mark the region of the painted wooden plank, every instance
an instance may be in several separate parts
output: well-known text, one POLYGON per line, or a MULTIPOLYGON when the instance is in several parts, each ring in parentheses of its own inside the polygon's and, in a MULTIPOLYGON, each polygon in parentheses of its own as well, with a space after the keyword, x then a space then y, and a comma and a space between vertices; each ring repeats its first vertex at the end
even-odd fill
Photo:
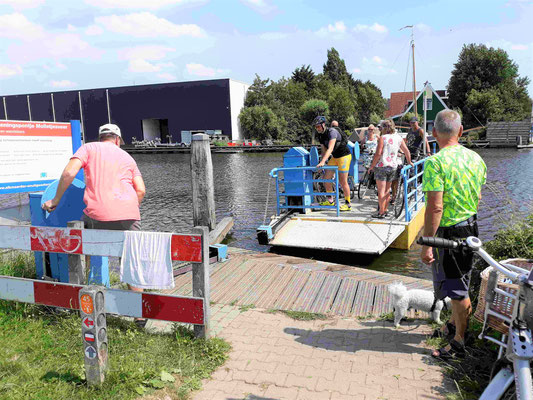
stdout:
POLYGON ((6 278, 0 277, 0 299, 7 300, 18 301, 28 303, 35 303, 34 292, 34 288, 33 281, 25 279, 10 278, 6 278))
POLYGON ((47 282, 33 281, 35 302, 37 304, 74 309, 79 309, 79 301, 78 296, 82 286, 80 285, 73 285, 47 282))
POLYGON ((148 293, 142 293, 142 314, 144 318, 156 319, 168 321, 187 323, 199 325, 204 324, 204 300, 200 298, 168 296, 164 295, 148 293))
POLYGON ((31 250, 30 234, 30 230, 29 226, 0 226, 0 249, 8 249, 31 250))
POLYGON ((239 282, 243 278, 252 271, 255 264, 253 261, 246 261, 238 267, 234 272, 225 279, 221 281, 219 281, 216 287, 212 289, 212 300, 216 302, 222 302, 222 300, 226 294, 232 291, 239 282))
POLYGON ((393 312, 392 298, 390 294, 386 285, 377 285, 376 288, 374 303, 373 308, 371 313, 376 316, 379 316, 385 313, 393 312))
POLYGON ((331 307, 331 312, 337 315, 347 316, 350 315, 359 282, 358 280, 351 278, 344 278, 341 283, 336 297, 331 307))
POLYGON ((245 304, 253 304, 257 306, 257 303, 260 298, 277 279, 280 274, 283 268, 275 264, 270 264, 270 265, 262 276, 260 276, 248 292, 244 295, 240 301, 240 303, 245 304))
POLYGON ((274 304, 274 308, 284 310, 291 310, 293 304, 300 294, 301 291, 310 277, 311 273, 307 271, 296 270, 296 271, 290 282, 282 292, 274 304))
POLYGON ((358 287, 353 306, 351 313, 352 316, 365 316, 370 314, 372 310, 373 303, 375 290, 375 285, 369 282, 364 281, 360 281, 358 287))
POLYGON ((310 312, 311 307, 315 300, 327 276, 327 273, 316 273, 312 272, 309 278, 304 286, 300 292, 299 296, 294 302, 291 308, 296 311, 301 311, 310 312))
POLYGON ((244 303, 243 300, 247 293, 253 290, 257 281, 273 267, 273 265, 266 263, 259 263, 249 270, 249 272, 242 277, 230 290, 226 291, 223 297, 219 297, 219 301, 226 304, 230 304, 235 302, 239 305, 248 305, 252 303, 244 303))
POLYGON ((279 266, 281 272, 270 286, 262 294, 255 304, 256 304, 256 307, 263 308, 274 308, 275 303, 279 298, 282 292, 283 292, 294 276, 296 274, 297 270, 293 268, 285 266, 279 266))
POLYGON ((316 296, 315 300, 310 308, 310 312, 317 313, 328 313, 330 310, 336 296, 338 292, 342 279, 334 274, 328 274, 324 282, 320 291, 316 296))
POLYGON ((142 293, 115 289, 106 290, 105 299, 105 311, 108 313, 120 315, 125 315, 138 318, 142 318, 142 293))

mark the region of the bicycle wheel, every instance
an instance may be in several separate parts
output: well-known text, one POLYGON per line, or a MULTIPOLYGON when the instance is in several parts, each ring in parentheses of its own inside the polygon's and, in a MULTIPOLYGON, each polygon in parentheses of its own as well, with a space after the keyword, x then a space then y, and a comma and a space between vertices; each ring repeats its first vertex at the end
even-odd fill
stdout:
POLYGON ((358 198, 362 200, 368 190, 370 185, 370 174, 367 170, 362 179, 359 183, 358 190, 358 198))
POLYGON ((403 180, 400 180, 398 186, 396 194, 394 201, 393 209, 395 218, 398 218, 402 213, 404 206, 404 184, 403 180))

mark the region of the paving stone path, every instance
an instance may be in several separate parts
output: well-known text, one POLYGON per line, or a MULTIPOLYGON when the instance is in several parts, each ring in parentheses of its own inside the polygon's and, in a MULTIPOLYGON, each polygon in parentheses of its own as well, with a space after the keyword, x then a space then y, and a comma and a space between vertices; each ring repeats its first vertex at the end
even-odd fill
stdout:
POLYGON ((443 369, 434 363, 424 342, 431 329, 424 321, 411 320, 395 330, 391 322, 370 320, 359 320, 337 317, 327 320, 297 321, 279 313, 271 313, 260 309, 245 310, 226 305, 213 305, 212 310, 213 333, 231 343, 232 349, 228 361, 215 372, 209 380, 204 381, 202 390, 193 394, 193 400, 326 400, 347 399, 414 400, 445 399, 448 392, 453 391, 453 387, 443 374, 443 369))

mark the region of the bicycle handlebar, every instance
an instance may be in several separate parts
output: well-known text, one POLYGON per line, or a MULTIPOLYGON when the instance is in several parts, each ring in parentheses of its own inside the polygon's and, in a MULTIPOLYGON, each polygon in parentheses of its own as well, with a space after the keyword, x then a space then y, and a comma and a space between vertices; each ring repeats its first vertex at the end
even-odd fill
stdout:
POLYGON ((433 247, 451 249, 457 249, 460 245, 460 243, 452 240, 436 237, 420 237, 417 241, 418 244, 433 247))

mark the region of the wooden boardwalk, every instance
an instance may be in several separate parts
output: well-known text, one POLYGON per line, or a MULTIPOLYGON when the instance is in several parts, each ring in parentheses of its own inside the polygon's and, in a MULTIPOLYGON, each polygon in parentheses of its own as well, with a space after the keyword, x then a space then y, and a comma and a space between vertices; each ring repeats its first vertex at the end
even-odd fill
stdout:
MULTIPOLYGON (((230 257, 228 261, 212 265, 211 280, 211 300, 215 303, 250 306, 258 308, 288 310, 337 315, 347 317, 356 317, 379 316, 393 311, 387 285, 395 281, 401 281, 409 288, 416 288, 432 290, 432 283, 426 280, 379 272, 366 269, 270 253, 259 253, 230 247, 230 257)), ((175 288, 164 292, 181 295, 191 295, 192 289, 191 272, 175 277, 175 288)), ((428 318, 427 312, 415 314, 413 309, 408 316, 413 317, 428 318)))

